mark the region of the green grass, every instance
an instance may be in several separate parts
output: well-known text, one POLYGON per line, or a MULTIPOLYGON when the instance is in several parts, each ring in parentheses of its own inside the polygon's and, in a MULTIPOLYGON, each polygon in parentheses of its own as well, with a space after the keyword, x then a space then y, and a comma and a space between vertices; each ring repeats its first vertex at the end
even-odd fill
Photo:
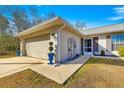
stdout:
POLYGON ((0 87, 39 87, 37 88, 44 87, 51 88, 51 87, 55 88, 56 87, 61 88, 59 87, 76 88, 86 88, 84 87, 93 88, 101 88, 108 87, 106 88, 115 87, 124 87, 124 61, 120 61, 107 59, 95 58, 90 58, 85 65, 78 70, 74 75, 70 77, 64 85, 60 85, 53 81, 45 77, 44 77, 29 69, 12 75, 5 77, 0 79, 0 87))

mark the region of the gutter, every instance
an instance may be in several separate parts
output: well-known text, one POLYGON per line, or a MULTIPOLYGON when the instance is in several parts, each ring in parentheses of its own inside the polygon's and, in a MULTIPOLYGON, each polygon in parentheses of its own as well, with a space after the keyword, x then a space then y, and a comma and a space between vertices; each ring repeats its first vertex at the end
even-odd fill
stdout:
POLYGON ((60 42, 61 40, 60 39, 61 35, 60 32, 65 26, 65 24, 63 24, 58 30, 58 36, 57 40, 58 48, 58 59, 59 63, 61 60, 61 56, 60 58, 61 53, 60 49, 61 43, 60 42))

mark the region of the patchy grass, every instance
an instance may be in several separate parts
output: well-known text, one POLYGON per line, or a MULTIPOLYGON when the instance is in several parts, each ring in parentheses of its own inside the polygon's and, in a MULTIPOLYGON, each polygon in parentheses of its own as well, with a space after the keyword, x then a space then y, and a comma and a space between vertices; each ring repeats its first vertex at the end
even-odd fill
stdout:
POLYGON ((0 55, 0 59, 5 58, 15 57, 17 55, 13 52, 12 52, 10 53, 9 53, 5 55, 0 55))
POLYGON ((124 61, 116 60, 107 59, 97 58, 90 58, 86 64, 76 73, 70 78, 72 79, 69 79, 65 86, 66 87, 77 87, 81 88, 79 87, 95 88, 103 88, 120 87, 124 87, 124 61))
POLYGON ((16 57, 13 55, 0 55, 0 59, 5 58, 16 57))
POLYGON ((39 87, 37 88, 42 87, 43 89, 43 87, 47 88, 46 87, 48 88, 53 87, 60 87, 59 84, 58 84, 55 82, 45 77, 42 77, 44 76, 38 74, 30 69, 26 69, 28 70, 25 70, 21 72, 8 76, 0 79, 0 87, 5 88, 32 88, 36 87, 34 88, 39 87))
POLYGON ((0 87, 73 87, 78 88, 76 87, 83 88, 87 87, 89 88, 93 87, 97 88, 101 87, 100 88, 108 87, 106 88, 115 87, 124 87, 124 61, 120 61, 107 59, 95 58, 90 58, 84 66, 82 67, 71 77, 67 81, 64 85, 60 85, 53 81, 44 77, 29 69, 12 75, 5 77, 0 79, 0 87))

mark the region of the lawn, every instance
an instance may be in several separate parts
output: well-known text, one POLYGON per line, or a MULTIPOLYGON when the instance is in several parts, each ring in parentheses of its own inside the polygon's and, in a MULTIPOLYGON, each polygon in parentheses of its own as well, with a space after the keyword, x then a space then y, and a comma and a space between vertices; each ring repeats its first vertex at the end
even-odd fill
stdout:
POLYGON ((15 57, 16 56, 15 52, 11 52, 5 55, 0 55, 0 59, 5 58, 15 57))
POLYGON ((94 88, 98 87, 102 88, 107 87, 107 88, 114 87, 124 87, 124 61, 117 61, 108 59, 94 58, 90 58, 84 66, 82 67, 71 77, 67 81, 64 85, 60 85, 53 81, 44 77, 29 69, 26 70, 6 77, 0 79, 0 87, 42 87, 40 88, 45 87, 66 87, 71 88, 69 87, 82 88, 86 88, 84 87, 92 88, 90 87, 94 88))

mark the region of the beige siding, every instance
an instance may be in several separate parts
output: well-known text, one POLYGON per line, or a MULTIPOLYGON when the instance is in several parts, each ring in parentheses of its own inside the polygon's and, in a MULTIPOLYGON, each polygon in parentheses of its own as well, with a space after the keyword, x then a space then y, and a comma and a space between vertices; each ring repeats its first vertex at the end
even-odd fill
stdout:
POLYGON ((107 34, 106 39, 106 48, 107 52, 106 50, 106 55, 113 55, 111 51, 112 51, 112 47, 111 36, 108 36, 107 34))
POLYGON ((104 50, 106 55, 117 55, 118 57, 119 53, 118 55, 118 51, 112 51, 112 44, 111 37, 109 38, 107 38, 107 36, 111 36, 113 34, 105 34, 103 35, 98 35, 86 36, 82 38, 86 39, 84 38, 89 38, 98 37, 98 46, 99 54, 101 54, 101 50, 104 50))
POLYGON ((64 30, 60 31, 60 48, 59 46, 60 50, 60 57, 61 61, 66 61, 68 58, 68 38, 72 38, 73 37, 76 41, 77 50, 77 54, 81 54, 81 42, 80 37, 68 31, 64 30))
POLYGON ((99 37, 98 41, 99 49, 99 55, 100 53, 101 50, 105 50, 106 55, 115 55, 119 56, 119 55, 118 51, 112 51, 112 42, 111 38, 109 39, 108 39, 105 37, 115 35, 124 34, 124 32, 119 32, 117 33, 112 33, 106 34, 96 35, 92 35, 84 36, 84 38, 89 37, 91 38, 94 37, 98 36, 99 37))
POLYGON ((49 51, 48 50, 50 39, 50 35, 48 34, 44 34, 46 35, 42 35, 34 37, 33 37, 26 39, 26 52, 27 56, 35 57, 39 58, 48 59, 48 56, 47 55, 49 51))
POLYGON ((104 50, 106 55, 118 55, 118 52, 113 52, 112 49, 112 43, 111 38, 107 38, 108 35, 99 35, 99 41, 98 39, 99 43, 98 41, 99 47, 99 54, 101 54, 101 50, 104 50))
MULTIPOLYGON (((112 46, 107 46, 107 44, 106 35, 100 35, 98 36, 99 38, 98 42, 99 46, 99 54, 101 54, 101 50, 104 50, 106 55, 107 53, 109 56, 109 53, 107 51, 107 47, 111 48, 110 47, 112 46)), ((110 50, 109 48, 108 51, 110 50)), ((108 42, 110 42, 109 40, 108 42)), ((110 45, 109 43, 108 45, 110 45)))

